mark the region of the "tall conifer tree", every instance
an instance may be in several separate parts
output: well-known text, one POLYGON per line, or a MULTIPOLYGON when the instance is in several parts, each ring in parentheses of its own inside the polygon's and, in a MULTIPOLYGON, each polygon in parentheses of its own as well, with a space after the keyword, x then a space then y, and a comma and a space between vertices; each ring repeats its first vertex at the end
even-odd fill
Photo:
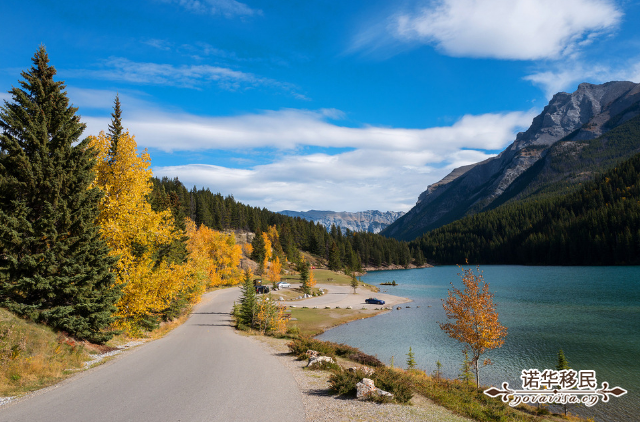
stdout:
POLYGON ((54 81, 55 68, 50 66, 45 48, 41 46, 32 59, 33 67, 21 74, 20 88, 10 90, 13 100, 0 107, 0 204, 0 304, 15 312, 69 333, 79 338, 99 342, 107 341, 113 334, 103 330, 112 323, 116 302, 121 294, 114 286, 114 278, 109 269, 115 260, 108 256, 108 249, 95 224, 101 192, 93 186, 95 154, 80 138, 85 128, 76 114, 77 108, 70 106, 62 81, 54 81))

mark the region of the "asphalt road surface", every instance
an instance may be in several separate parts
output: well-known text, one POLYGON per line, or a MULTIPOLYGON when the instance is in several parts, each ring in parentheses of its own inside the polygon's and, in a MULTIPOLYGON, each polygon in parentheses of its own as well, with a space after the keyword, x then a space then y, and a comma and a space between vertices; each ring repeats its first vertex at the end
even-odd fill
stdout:
POLYGON ((107 363, 46 390, 0 408, 0 421, 5 422, 81 422, 194 421, 303 421, 305 417, 301 394, 291 374, 278 362, 277 358, 264 351, 257 342, 237 334, 230 326, 230 309, 240 293, 237 288, 216 291, 206 296, 201 304, 197 306, 187 322, 161 339, 147 343, 107 363))

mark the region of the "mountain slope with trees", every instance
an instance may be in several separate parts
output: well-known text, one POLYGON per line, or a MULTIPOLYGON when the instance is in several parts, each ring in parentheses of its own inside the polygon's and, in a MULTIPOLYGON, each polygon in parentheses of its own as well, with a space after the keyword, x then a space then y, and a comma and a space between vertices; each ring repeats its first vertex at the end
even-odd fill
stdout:
POLYGON ((411 247, 422 250, 426 258, 441 264, 458 264, 468 259, 471 263, 498 264, 583 265, 640 265, 640 153, 632 158, 619 164, 613 169, 584 184, 578 191, 563 196, 547 197, 506 204, 493 210, 466 217, 455 222, 431 231, 410 243, 411 247))
POLYGON ((411 250, 406 243, 371 233, 343 231, 334 226, 328 231, 322 224, 313 222, 297 217, 286 216, 263 208, 253 207, 238 202, 231 196, 223 197, 220 193, 214 194, 208 189, 186 189, 178 179, 155 179, 153 191, 150 196, 150 201, 156 210, 171 209, 176 221, 188 216, 198 225, 203 225, 218 230, 235 230, 248 231, 258 234, 268 231, 270 226, 275 226, 278 234, 278 244, 272 245, 274 249, 282 251, 279 262, 284 262, 283 258, 296 263, 300 261, 299 251, 305 251, 324 258, 329 262, 329 267, 334 270, 358 271, 367 266, 380 267, 386 265, 407 266, 411 264, 422 265, 424 261, 419 250, 411 250))
POLYGON ((574 93, 557 93, 525 133, 519 133, 513 143, 497 156, 476 164, 455 170, 441 181, 430 186, 420 196, 416 205, 409 212, 385 229, 381 234, 403 240, 411 240, 425 233, 466 216, 494 208, 509 201, 545 191, 568 192, 565 188, 593 178, 596 173, 604 171, 617 161, 628 158, 638 151, 637 140, 626 146, 608 144, 607 135, 613 130, 626 124, 640 114, 640 85, 632 82, 610 82, 600 85, 582 83, 574 93), (599 138, 601 142, 590 142, 599 138))

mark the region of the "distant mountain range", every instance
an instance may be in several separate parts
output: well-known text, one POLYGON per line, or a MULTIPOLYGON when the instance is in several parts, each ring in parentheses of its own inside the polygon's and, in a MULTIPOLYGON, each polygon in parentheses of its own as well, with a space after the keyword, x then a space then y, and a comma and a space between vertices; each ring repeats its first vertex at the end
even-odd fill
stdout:
POLYGON ((383 212, 375 210, 371 210, 359 212, 341 212, 312 210, 304 212, 285 210, 278 213, 293 217, 297 217, 322 224, 328 229, 333 225, 341 228, 343 232, 347 229, 353 231, 378 233, 405 214, 404 212, 397 212, 391 211, 383 212))
POLYGON ((632 82, 610 82, 599 85, 583 83, 571 94, 562 92, 555 95, 541 113, 535 118, 527 131, 519 133, 513 143, 497 156, 478 163, 458 168, 440 181, 429 186, 419 197, 414 207, 384 230, 381 234, 401 240, 412 240, 429 231, 457 220, 465 216, 492 209, 507 202, 532 198, 536 196, 564 194, 576 189, 579 184, 612 167, 618 162, 629 158, 640 151, 640 138, 635 134, 640 108, 640 85, 632 82))

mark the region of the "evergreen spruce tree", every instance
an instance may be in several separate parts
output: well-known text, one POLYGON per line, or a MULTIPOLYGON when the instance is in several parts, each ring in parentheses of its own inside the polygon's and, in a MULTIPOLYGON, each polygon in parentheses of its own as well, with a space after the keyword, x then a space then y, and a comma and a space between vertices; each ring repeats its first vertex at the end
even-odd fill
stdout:
MULTIPOLYGON (((558 361, 556 367, 558 371, 564 370, 571 369, 562 349, 561 348, 558 352, 558 361)), ((564 414, 566 417, 567 413, 567 404, 563 403, 564 414)))
MULTIPOLYGON (((342 263, 340 257, 340 252, 337 245, 334 241, 330 247, 329 256, 329 260, 328 265, 330 270, 335 271, 339 271, 342 267, 342 263)), ((334 227, 336 226, 331 226, 334 227)))
POLYGON ((117 145, 122 133, 123 129, 121 117, 121 111, 119 97, 117 94, 114 103, 114 110, 112 114, 112 120, 108 127, 111 140, 111 144, 109 154, 111 161, 115 158, 117 154, 117 145))
POLYGON ((240 301, 240 306, 238 318, 238 322, 248 327, 252 327, 254 323, 254 319, 256 306, 256 289, 253 282, 251 270, 246 269, 245 271, 243 284, 241 288, 242 295, 240 301))
POLYGON ((0 107, 0 207, 0 304, 16 313, 66 332, 78 338, 98 342, 108 341, 114 333, 104 331, 112 322, 120 290, 114 287, 114 277, 109 268, 115 263, 95 224, 101 192, 91 187, 94 177, 95 152, 87 147, 87 140, 79 141, 85 127, 76 114, 77 108, 70 106, 63 82, 54 81, 55 69, 50 65, 45 48, 41 46, 32 59, 34 67, 21 74, 20 88, 10 90, 13 100, 0 107))
POLYGON ((311 286, 309 285, 310 275, 310 265, 307 261, 303 259, 299 266, 299 270, 301 278, 302 289, 305 294, 311 294, 311 286))
POLYGON ((408 370, 412 370, 416 368, 415 356, 413 352, 411 346, 407 355, 407 368, 408 370))

